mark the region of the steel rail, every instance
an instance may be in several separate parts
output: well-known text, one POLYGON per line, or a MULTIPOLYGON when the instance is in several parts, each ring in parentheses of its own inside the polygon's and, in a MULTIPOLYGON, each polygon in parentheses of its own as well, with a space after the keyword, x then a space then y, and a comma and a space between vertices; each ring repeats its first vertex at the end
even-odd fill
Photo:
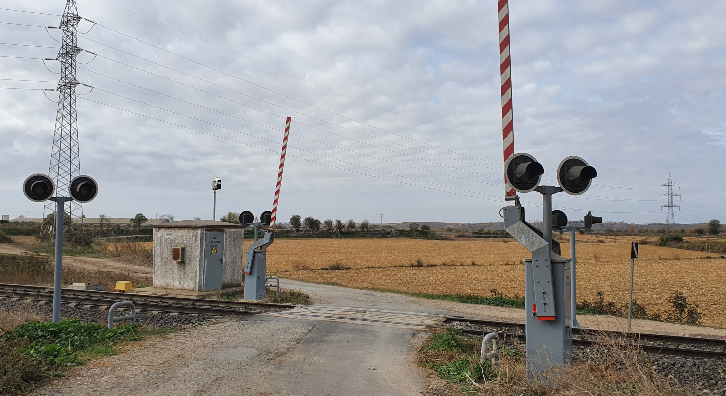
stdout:
MULTIPOLYGON (((584 337, 601 335, 606 337, 611 336, 620 337, 625 336, 634 341, 636 346, 646 352, 665 355, 688 356, 707 358, 726 358, 725 346, 726 348, 726 340, 713 338, 677 336, 643 333, 637 333, 627 334, 622 332, 602 330, 573 329, 573 337, 584 337), (699 347, 721 348, 721 351, 643 344, 653 342, 661 343, 682 344, 699 347)), ((520 342, 526 342, 523 324, 511 322, 493 321, 459 317, 446 317, 444 323, 460 322, 502 329, 505 329, 499 333, 507 337, 517 338, 520 342)), ((572 338, 573 345, 586 347, 590 346, 603 345, 603 343, 583 338, 572 338)), ((463 334, 480 335, 487 331, 462 329, 463 334)))
MULTIPOLYGON (((176 297, 129 293, 94 291, 84 290, 62 289, 63 300, 71 301, 95 303, 115 302, 121 300, 131 300, 136 306, 163 307, 169 308, 182 305, 220 308, 218 312, 226 312, 231 310, 270 309, 285 310, 295 308, 294 304, 285 304, 233 301, 176 297)), ((21 295, 28 297, 52 297, 52 288, 40 286, 5 284, 0 284, 0 295, 12 296, 21 295)))

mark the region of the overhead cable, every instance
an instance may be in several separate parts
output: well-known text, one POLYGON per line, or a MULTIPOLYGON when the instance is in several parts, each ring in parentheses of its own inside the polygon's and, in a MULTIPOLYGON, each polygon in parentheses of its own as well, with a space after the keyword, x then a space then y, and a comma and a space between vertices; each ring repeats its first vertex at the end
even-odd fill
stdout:
MULTIPOLYGON (((398 136, 405 139, 434 148, 467 157, 490 163, 499 164, 499 163, 461 153, 432 144, 408 137, 355 119, 326 109, 293 97, 266 87, 257 83, 253 82, 195 60, 176 53, 159 46, 152 44, 111 28, 97 22, 99 26, 152 47, 180 58, 204 67, 219 73, 259 88, 286 98, 327 113, 337 116, 386 133, 398 136)), ((89 39, 94 42, 96 41, 89 39)), ((106 44, 98 43, 104 45, 106 44)))

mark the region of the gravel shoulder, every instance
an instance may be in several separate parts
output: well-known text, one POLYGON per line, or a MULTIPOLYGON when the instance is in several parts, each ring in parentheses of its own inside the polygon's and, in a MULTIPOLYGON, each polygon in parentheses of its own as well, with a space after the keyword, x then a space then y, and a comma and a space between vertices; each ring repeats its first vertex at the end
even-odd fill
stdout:
POLYGON ((290 360, 290 351, 314 328, 310 324, 283 322, 267 322, 235 321, 190 329, 172 334, 163 339, 149 341, 143 346, 134 348, 123 354, 107 358, 77 369, 68 377, 55 380, 49 385, 33 394, 37 395, 76 395, 113 394, 178 395, 259 395, 259 389, 272 380, 276 367, 290 360))

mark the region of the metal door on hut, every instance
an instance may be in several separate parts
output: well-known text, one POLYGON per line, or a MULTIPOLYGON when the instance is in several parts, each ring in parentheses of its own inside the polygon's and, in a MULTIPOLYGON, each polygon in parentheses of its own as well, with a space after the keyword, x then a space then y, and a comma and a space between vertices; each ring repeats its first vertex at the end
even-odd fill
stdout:
POLYGON ((203 281, 202 290, 208 290, 221 289, 223 282, 223 266, 224 244, 224 232, 215 232, 207 231, 205 233, 204 256, 204 260, 203 281))

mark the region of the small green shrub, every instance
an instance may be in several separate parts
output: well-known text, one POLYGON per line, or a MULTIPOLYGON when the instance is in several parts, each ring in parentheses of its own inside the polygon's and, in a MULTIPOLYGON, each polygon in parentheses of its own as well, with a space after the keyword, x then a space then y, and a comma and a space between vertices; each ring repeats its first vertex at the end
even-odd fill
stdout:
POLYGON ((704 314, 699 311, 699 305, 697 304, 688 302, 687 298, 681 291, 676 291, 669 297, 669 301, 672 305, 672 309, 667 316, 666 319, 672 322, 693 325, 699 325, 704 314))
POLYGON ((330 270, 349 270, 350 268, 351 267, 347 267, 343 264, 339 262, 336 262, 331 264, 325 269, 330 270))
POLYGON ((13 240, 4 233, 5 232, 0 231, 0 243, 13 243, 13 240))
POLYGON ((670 235, 661 236, 659 239, 658 246, 668 246, 674 244, 681 243, 684 241, 682 236, 673 234, 668 234, 670 235))
POLYGON ((443 333, 437 333, 432 335, 430 341, 425 345, 424 349, 430 350, 441 351, 453 351, 458 350, 460 351, 462 347, 461 342, 461 330, 450 330, 443 333))

